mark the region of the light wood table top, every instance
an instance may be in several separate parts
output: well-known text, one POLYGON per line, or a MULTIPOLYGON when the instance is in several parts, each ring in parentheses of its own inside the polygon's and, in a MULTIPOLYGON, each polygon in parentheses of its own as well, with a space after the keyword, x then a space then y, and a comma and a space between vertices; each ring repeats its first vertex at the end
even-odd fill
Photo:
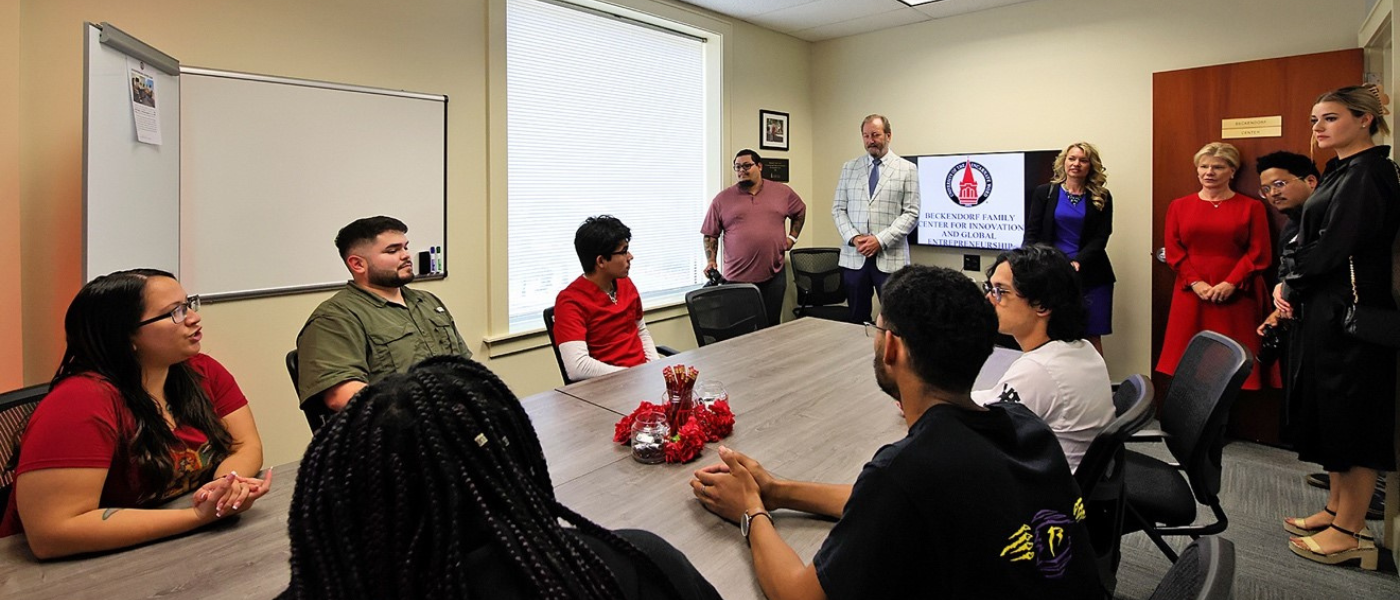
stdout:
MULTIPOLYGON (((275 467, 274 488, 249 511, 204 529, 125 550, 84 557, 40 562, 34 558, 22 534, 0 539, 0 599, 139 598, 273 598, 287 587, 290 578, 287 522, 298 462, 275 467)), ((618 454, 599 431, 610 432, 619 415, 550 390, 521 400, 544 443, 550 474, 556 485, 569 482, 627 456, 618 454)), ((173 502, 174 507, 190 502, 187 496, 173 502)))
MULTIPOLYGON (((801 319, 618 373, 521 399, 542 443, 559 500, 607 528, 640 528, 657 533, 681 549, 726 599, 763 598, 753 574, 749 552, 736 527, 707 512, 692 496, 688 484, 694 470, 718 460, 715 444, 708 444, 699 460, 687 465, 642 465, 631 460, 628 447, 610 442, 614 423, 644 400, 658 402, 664 389, 662 366, 684 363, 725 382, 736 417, 735 432, 723 443, 752 455, 779 477, 851 483, 879 447, 904 437, 907 427, 888 396, 878 390, 872 371, 873 349, 861 326, 814 319, 801 319)), ((297 463, 276 467, 276 487, 249 512, 209 528, 135 548, 85 558, 39 562, 30 553, 22 535, 0 539, 0 598, 69 598, 102 596, 116 598, 270 598, 284 590, 289 580, 287 522, 297 463)), ((831 521, 793 513, 776 514, 778 530, 804 560, 810 561, 832 526, 831 521)), ((983 369, 977 388, 990 387, 1019 353, 999 348, 983 369)))

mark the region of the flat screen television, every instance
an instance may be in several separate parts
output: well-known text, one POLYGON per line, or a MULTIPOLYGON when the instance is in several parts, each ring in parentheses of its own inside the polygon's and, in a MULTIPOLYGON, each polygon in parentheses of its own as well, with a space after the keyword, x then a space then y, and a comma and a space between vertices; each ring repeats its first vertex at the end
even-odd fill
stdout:
POLYGON ((968 249, 1009 249, 1021 246, 1025 230, 1025 218, 1029 194, 1036 186, 1049 181, 1053 173, 1053 162, 1058 150, 963 154, 906 156, 919 170, 921 206, 918 222, 909 237, 910 243, 926 246, 968 249))

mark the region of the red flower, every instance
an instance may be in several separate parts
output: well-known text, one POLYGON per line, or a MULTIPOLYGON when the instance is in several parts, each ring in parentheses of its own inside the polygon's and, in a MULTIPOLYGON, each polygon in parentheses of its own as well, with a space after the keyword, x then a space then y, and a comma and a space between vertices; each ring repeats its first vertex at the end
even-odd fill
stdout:
POLYGON ((693 419, 682 427, 676 435, 664 445, 665 461, 669 463, 683 463, 692 461, 700 455, 705 443, 705 435, 696 421, 693 419))
POLYGON ((728 437, 733 431, 735 420, 734 415, 727 401, 722 400, 714 403, 709 407, 706 421, 710 428, 710 433, 716 437, 716 441, 720 438, 728 437))
POLYGON ((661 407, 650 402, 643 401, 639 405, 632 413, 624 417, 615 424, 615 430, 613 439, 615 443, 624 444, 630 443, 631 431, 632 426, 635 416, 642 413, 660 411, 661 407))

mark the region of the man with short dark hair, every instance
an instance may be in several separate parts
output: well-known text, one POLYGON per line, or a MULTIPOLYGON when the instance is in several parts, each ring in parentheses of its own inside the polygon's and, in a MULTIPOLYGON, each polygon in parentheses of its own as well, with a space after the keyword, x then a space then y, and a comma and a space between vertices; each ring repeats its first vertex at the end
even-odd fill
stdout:
POLYGON ((1115 419, 1110 380, 1104 359, 1085 338, 1087 319, 1077 273, 1069 258, 1055 247, 1036 245, 1003 252, 988 271, 984 291, 998 314, 998 332, 1014 337, 1023 352, 991 389, 972 392, 973 399, 983 405, 995 402, 1020 402, 1045 421, 1056 436, 1072 471, 1076 470, 1084 454, 1098 433, 1115 419))
POLYGON ((861 124, 862 141, 867 154, 843 164, 832 208, 834 221, 843 243, 839 260, 853 322, 860 323, 870 318, 873 294, 880 292, 888 275, 909 263, 907 237, 917 223, 920 206, 918 170, 913 163, 890 152, 892 130, 889 120, 881 114, 870 114, 861 124))
POLYGON ((437 355, 459 355, 468 358, 472 355, 444 304, 434 294, 406 287, 415 278, 405 223, 389 216, 360 218, 341 229, 334 242, 353 279, 331 298, 321 303, 308 319, 297 338, 299 371, 298 393, 301 404, 317 399, 338 412, 358 390, 391 374, 403 372, 421 360, 437 355))
POLYGON ((577 230, 574 242, 576 252, 584 273, 557 295, 555 306, 554 338, 569 378, 578 381, 622 370, 660 358, 646 325, 639 293, 629 276, 633 256, 630 252, 630 229, 615 217, 603 215, 588 218, 577 230))
POLYGON ((724 276, 728 281, 755 284, 762 294, 770 326, 780 323, 787 280, 784 255, 796 242, 805 222, 806 205, 792 189, 782 183, 765 180, 762 175, 763 161, 752 149, 743 149, 735 155, 733 167, 738 182, 716 195, 712 201, 701 228, 707 260, 706 272, 716 268, 721 236, 724 243, 724 276))
POLYGON ((719 449, 723 463, 697 470, 691 491, 707 509, 740 525, 749 541, 758 582, 768 598, 918 598, 934 596, 1002 598, 1102 598, 1094 553, 1083 526, 1083 507, 1078 488, 1050 429, 1023 405, 1008 403, 979 406, 969 391, 992 347, 996 328, 994 312, 968 277, 949 269, 911 265, 891 275, 883 290, 880 316, 866 327, 873 340, 875 379, 882 391, 903 402, 908 436, 879 450, 852 486, 777 480, 754 459, 726 447, 719 449), (839 519, 810 565, 804 566, 801 558, 782 540, 768 511, 782 508, 797 509, 839 519))
MULTIPOLYGON (((1276 256, 1282 255, 1284 250, 1297 237, 1302 206, 1315 190, 1320 180, 1320 174, 1312 160, 1306 156, 1284 151, 1278 151, 1260 157, 1256 163, 1256 170, 1260 178, 1260 196, 1287 217, 1287 221, 1281 231, 1275 248, 1276 256)), ((1276 307, 1258 328, 1258 334, 1263 335, 1265 326, 1279 326, 1280 310, 1276 307)), ((1289 266, 1281 263, 1280 280, 1285 273, 1281 271, 1289 266)))

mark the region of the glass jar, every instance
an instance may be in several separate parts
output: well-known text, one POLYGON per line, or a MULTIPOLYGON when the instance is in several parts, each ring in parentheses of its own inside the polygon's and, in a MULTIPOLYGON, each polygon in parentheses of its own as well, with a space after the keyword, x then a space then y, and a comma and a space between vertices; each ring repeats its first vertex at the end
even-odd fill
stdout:
POLYGON ((694 395, 689 389, 678 394, 667 391, 663 399, 663 405, 668 423, 672 431, 679 431, 691 418, 695 402, 694 395))
POLYGON ((667 422, 666 414, 659 411, 654 411, 637 414, 632 423, 631 435, 632 457, 638 462, 645 464, 655 464, 664 462, 665 456, 663 445, 670 434, 671 430, 667 422))

